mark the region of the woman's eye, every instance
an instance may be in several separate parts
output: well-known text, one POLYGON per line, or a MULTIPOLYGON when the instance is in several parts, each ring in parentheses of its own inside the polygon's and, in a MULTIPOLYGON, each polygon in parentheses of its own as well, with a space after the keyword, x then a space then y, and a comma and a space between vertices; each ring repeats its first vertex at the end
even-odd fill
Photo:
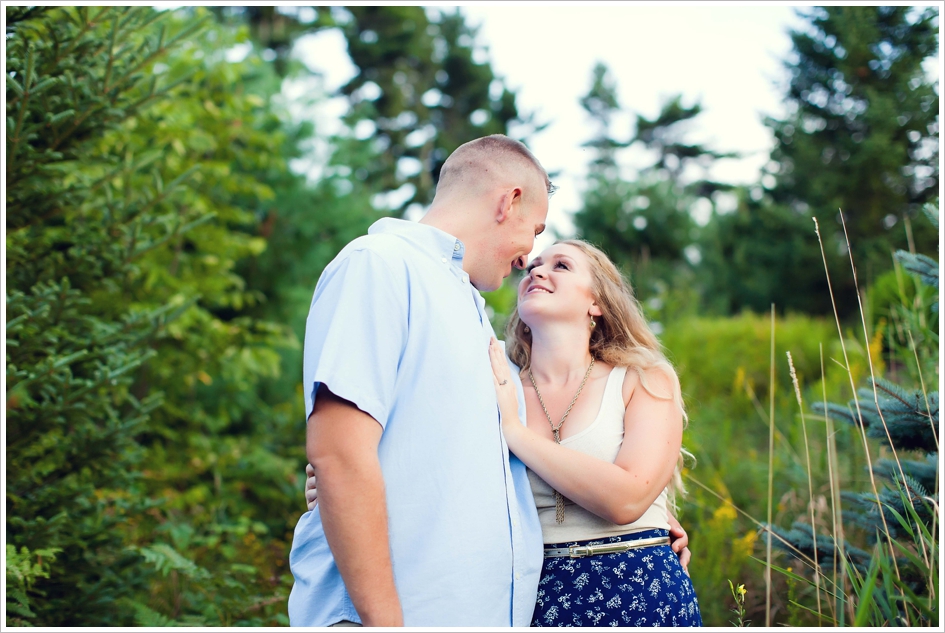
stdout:
POLYGON ((569 270, 568 266, 563 262, 558 261, 556 265, 556 269, 558 267, 564 268, 565 270, 569 270))

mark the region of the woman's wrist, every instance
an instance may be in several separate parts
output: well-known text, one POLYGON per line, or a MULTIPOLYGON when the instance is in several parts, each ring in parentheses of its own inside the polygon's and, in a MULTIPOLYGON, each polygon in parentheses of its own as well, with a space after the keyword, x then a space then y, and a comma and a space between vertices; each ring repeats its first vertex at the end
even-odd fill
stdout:
POLYGON ((512 416, 504 417, 502 427, 506 442, 511 447, 516 444, 520 438, 523 432, 527 432, 527 429, 521 422, 517 414, 512 416))

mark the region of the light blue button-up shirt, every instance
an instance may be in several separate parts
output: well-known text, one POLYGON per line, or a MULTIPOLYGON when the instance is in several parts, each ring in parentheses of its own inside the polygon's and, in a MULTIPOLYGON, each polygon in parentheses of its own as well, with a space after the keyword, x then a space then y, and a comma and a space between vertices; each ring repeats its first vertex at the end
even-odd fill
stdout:
MULTIPOLYGON (((406 626, 528 626, 533 611, 543 557, 541 530, 523 463, 508 452, 501 430, 487 347, 493 330, 485 311, 485 302, 462 269, 464 246, 457 238, 427 225, 384 218, 370 227, 369 234, 353 241, 329 264, 318 281, 306 326, 303 373, 306 417, 310 414, 319 383, 372 416, 384 427, 378 450, 385 483, 393 570, 406 626)), ((360 621, 331 555, 317 508, 303 515, 295 529, 289 563, 295 580, 287 605, 292 626, 328 626, 341 620, 360 621)), ((511 372, 519 394, 520 419, 525 420, 524 400, 517 371, 511 372)))

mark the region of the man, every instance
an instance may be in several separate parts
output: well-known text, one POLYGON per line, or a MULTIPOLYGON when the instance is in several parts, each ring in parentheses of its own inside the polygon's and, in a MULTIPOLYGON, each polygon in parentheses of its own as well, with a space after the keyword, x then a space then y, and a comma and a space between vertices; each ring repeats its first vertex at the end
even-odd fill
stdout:
MULTIPOLYGON (((525 146, 500 134, 462 144, 444 163, 433 203, 420 223, 385 218, 344 248, 324 271, 316 287, 306 327, 304 358, 304 390, 308 419, 306 451, 318 479, 318 507, 301 518, 295 532, 289 564, 296 579, 288 602, 292 626, 323 626, 356 623, 372 626, 528 626, 532 614, 543 555, 541 533, 523 464, 510 455, 501 433, 487 349, 493 333, 480 292, 497 289, 514 266, 521 268, 545 222, 552 186, 544 169, 525 146)), ((524 401, 519 387, 520 415, 524 420, 524 401)))

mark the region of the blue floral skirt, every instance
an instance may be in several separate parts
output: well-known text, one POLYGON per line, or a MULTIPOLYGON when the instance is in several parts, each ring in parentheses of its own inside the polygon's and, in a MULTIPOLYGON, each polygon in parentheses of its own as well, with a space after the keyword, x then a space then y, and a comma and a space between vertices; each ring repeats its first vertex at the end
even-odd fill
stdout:
MULTIPOLYGON (((693 584, 669 545, 638 548, 621 553, 603 554, 580 558, 558 557, 545 558, 531 626, 551 626, 690 627, 703 626, 693 584)), ((545 548, 612 543, 669 535, 667 530, 648 530, 632 534, 587 541, 547 544, 545 548)))

